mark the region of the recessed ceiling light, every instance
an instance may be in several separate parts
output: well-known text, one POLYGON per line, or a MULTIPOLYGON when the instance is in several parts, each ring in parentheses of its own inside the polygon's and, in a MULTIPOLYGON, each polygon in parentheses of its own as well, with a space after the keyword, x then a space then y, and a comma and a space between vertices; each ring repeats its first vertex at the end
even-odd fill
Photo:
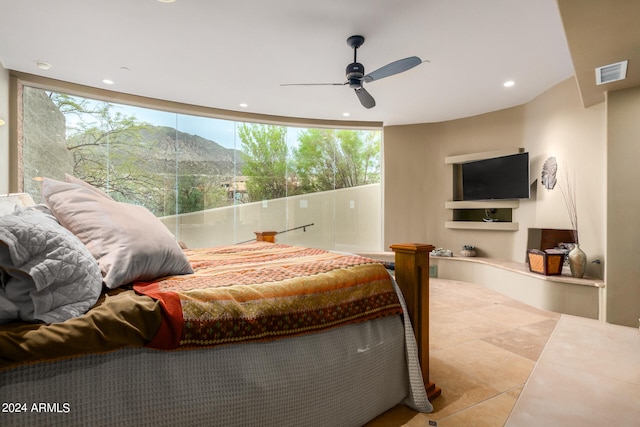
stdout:
POLYGON ((504 88, 505 87, 513 87, 515 84, 516 83, 512 80, 510 80, 503 83, 504 88))
POLYGON ((172 3, 176 1, 174 0, 158 0, 159 2, 166 3, 172 3))
POLYGON ((248 106, 248 104, 243 102, 244 103, 240 103, 239 106, 243 108, 247 108, 248 106))
POLYGON ((1 119, 0 120, 0 126, 4 126, 5 125, 5 121, 1 119))
POLYGON ((109 79, 103 79, 102 82, 109 85, 113 85, 114 83, 115 82, 109 79))
POLYGON ((341 115, 344 117, 349 117, 350 115, 350 113, 349 112, 345 112, 341 115))
POLYGON ((52 67, 51 66, 49 63, 42 61, 36 61, 36 66, 40 69, 45 70, 47 70, 52 67))

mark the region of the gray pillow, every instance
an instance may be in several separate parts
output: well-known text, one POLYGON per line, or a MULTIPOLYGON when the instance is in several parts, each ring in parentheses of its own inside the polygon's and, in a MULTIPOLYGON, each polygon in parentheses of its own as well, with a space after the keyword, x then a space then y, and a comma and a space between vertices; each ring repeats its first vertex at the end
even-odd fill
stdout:
POLYGON ((52 215, 33 208, 17 208, 14 214, 0 217, 0 323, 14 320, 33 321, 42 321, 48 323, 61 322, 83 314, 96 303, 102 289, 102 280, 98 264, 88 250, 74 235, 59 224, 52 215))
POLYGON ((144 207, 115 201, 86 183, 63 182, 45 178, 43 182, 42 195, 52 212, 61 224, 81 240, 98 262, 101 270, 104 285, 111 289, 137 281, 144 281, 172 275, 194 273, 184 253, 173 236, 163 223, 144 207))

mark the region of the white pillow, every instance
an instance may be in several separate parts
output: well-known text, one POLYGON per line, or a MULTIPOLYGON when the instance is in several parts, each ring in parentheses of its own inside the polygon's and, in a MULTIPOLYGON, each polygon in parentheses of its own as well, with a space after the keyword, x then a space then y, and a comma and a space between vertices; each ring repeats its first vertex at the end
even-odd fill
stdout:
POLYGON ((111 289, 137 281, 145 281, 172 275, 194 273, 184 253, 173 236, 163 223, 144 207, 115 201, 88 183, 64 182, 46 178, 43 180, 42 195, 47 204, 60 223, 78 237, 97 260, 102 273, 104 285, 111 289))
POLYGON ((111 196, 104 192, 100 189, 84 181, 69 174, 65 173, 65 182, 79 185, 100 195, 106 198, 113 200, 111 196))

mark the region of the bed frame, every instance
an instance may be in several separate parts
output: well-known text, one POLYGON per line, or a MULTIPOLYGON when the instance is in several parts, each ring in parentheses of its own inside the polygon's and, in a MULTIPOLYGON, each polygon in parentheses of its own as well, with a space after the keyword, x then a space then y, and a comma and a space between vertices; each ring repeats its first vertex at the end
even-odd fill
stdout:
POLYGON ((430 381, 429 372, 429 254, 435 247, 431 245, 414 243, 392 244, 390 248, 395 252, 395 277, 405 299, 416 339, 420 364, 424 383, 430 402, 441 394, 441 389, 430 381))
MULTIPOLYGON (((429 254, 435 247, 431 245, 415 243, 392 244, 390 248, 395 252, 395 277, 407 304, 408 312, 417 342, 419 359, 425 388, 430 402, 441 394, 441 389, 429 380, 429 254)), ((275 237, 278 233, 273 231, 255 232, 257 241, 275 242, 275 237)))

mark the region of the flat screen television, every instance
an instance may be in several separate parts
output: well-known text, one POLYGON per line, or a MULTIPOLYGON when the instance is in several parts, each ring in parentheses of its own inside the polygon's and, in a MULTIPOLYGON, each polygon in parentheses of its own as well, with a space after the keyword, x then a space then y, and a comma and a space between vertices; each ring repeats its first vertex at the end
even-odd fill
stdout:
POLYGON ((525 199, 530 197, 529 168, 529 157, 528 152, 480 160, 462 164, 462 196, 464 201, 479 200, 510 199, 525 199))

